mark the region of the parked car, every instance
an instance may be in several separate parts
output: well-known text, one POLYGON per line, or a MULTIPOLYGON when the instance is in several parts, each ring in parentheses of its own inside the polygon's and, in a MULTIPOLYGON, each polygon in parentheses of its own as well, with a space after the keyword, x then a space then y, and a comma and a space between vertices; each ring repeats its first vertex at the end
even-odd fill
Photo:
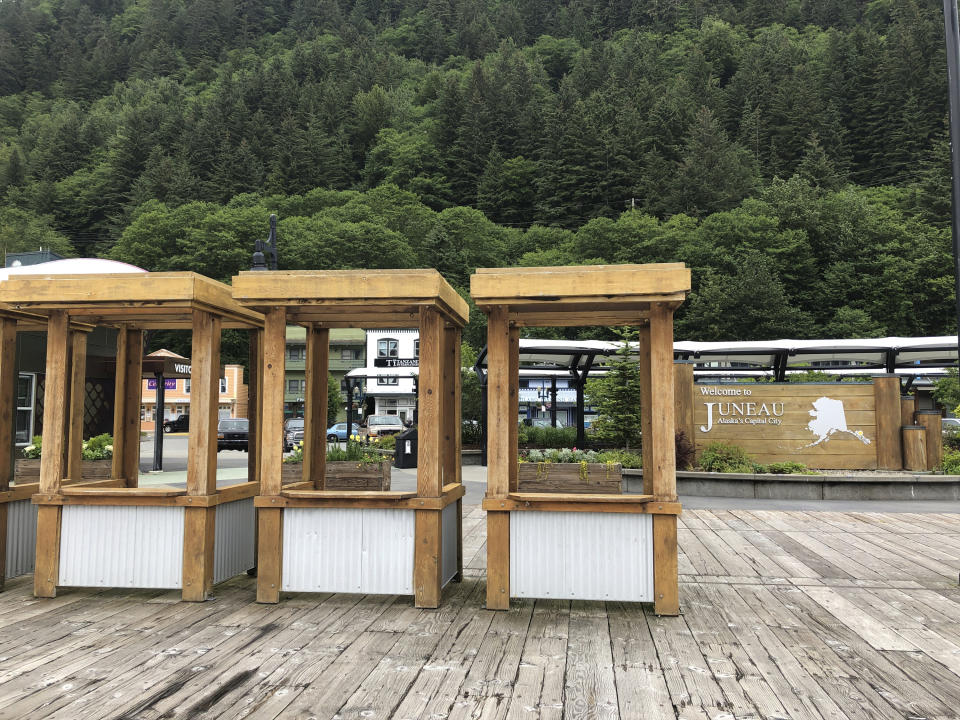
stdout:
POLYGON ((228 418, 219 421, 217 431, 217 450, 231 449, 248 451, 249 420, 244 418, 228 418))
MULTIPOLYGON (((333 425, 326 430, 326 434, 327 440, 331 442, 340 441, 345 441, 347 438, 347 422, 341 422, 333 425)), ((353 423, 353 431, 355 435, 357 432, 357 423, 353 423)))
POLYGON ((182 414, 174 419, 163 421, 163 433, 180 432, 187 432, 189 429, 189 414, 182 414))
POLYGON ((298 444, 302 442, 304 438, 304 418, 290 418, 284 422, 284 451, 290 451, 298 444))
POLYGON ((393 415, 372 415, 367 417, 366 421, 367 437, 374 438, 387 435, 397 434, 405 429, 402 421, 399 416, 393 415))

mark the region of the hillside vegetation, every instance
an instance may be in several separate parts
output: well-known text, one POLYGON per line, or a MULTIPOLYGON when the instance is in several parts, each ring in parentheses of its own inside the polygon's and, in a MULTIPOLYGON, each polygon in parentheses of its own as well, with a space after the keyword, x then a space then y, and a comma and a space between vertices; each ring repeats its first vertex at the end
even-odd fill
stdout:
MULTIPOLYGON (((266 236, 268 213, 278 215, 282 268, 437 267, 460 289, 477 265, 684 261, 693 268, 695 290, 679 317, 678 336, 700 340, 955 333, 950 245, 946 77, 941 4, 935 0, 568 0, 0 0, 0 247, 8 251, 46 246, 63 253, 108 256, 155 270, 191 269, 223 280, 249 265, 253 239, 266 236)), ((482 324, 470 338, 482 345, 482 324)))

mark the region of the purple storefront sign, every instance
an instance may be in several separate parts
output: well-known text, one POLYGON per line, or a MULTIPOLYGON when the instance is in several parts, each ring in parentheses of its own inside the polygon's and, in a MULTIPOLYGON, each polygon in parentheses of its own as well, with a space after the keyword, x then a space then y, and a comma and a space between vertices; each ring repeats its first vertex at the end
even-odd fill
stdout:
MULTIPOLYGON (((165 390, 175 390, 177 381, 175 378, 164 378, 164 386, 165 390)), ((157 379, 147 379, 147 390, 157 390, 157 379)))

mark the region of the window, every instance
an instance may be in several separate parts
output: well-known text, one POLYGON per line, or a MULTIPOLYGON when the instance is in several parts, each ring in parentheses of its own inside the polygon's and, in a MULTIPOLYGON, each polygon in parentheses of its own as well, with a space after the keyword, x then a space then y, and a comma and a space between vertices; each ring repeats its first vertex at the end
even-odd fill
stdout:
POLYGON ((354 351, 345 347, 344 349, 341 349, 341 360, 348 361, 354 359, 353 353, 354 351))
POLYGON ((386 338, 378 340, 378 358, 398 358, 398 341, 395 339, 389 338, 386 338))
POLYGON ((191 379, 185 379, 184 382, 184 392, 185 394, 189 394, 191 390, 191 379))
POLYGON ((16 404, 16 444, 25 446, 31 442, 34 428, 35 384, 35 374, 20 374, 17 381, 16 404))
POLYGON ((306 345, 287 345, 287 356, 288 360, 301 361, 305 360, 306 345))
POLYGON ((305 380, 293 379, 287 381, 287 392, 291 394, 296 394, 305 392, 305 380))
POLYGON ((227 378, 220 378, 219 392, 222 394, 226 394, 228 390, 227 378))
POLYGON ((394 385, 392 386, 398 385, 398 377, 378 377, 377 384, 380 385, 394 385))
POLYGON ((420 352, 420 343, 419 339, 415 339, 414 344, 414 358, 419 358, 420 352))

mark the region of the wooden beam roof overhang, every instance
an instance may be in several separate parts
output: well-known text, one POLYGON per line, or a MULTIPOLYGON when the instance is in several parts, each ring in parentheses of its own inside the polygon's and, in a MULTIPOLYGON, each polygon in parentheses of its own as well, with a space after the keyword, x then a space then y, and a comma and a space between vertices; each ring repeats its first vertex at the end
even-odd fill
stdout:
POLYGON ((640 325, 647 319, 653 304, 663 304, 672 311, 682 303, 690 289, 690 271, 681 263, 660 264, 525 268, 500 268, 478 269, 471 279, 471 294, 478 307, 487 314, 495 306, 506 307, 509 324, 519 327, 537 326, 640 325))
POLYGON ((72 322, 100 326, 123 326, 139 329, 190 329, 193 324, 193 310, 210 313, 221 318, 223 328, 263 328, 263 316, 233 300, 229 286, 193 272, 172 272, 167 273, 134 273, 95 275, 25 275, 12 277, 0 284, 0 302, 25 315, 44 319, 53 311, 66 310, 72 322))
POLYGON ((435 308, 449 326, 462 327, 468 322, 469 309, 467 304, 435 269, 401 270, 246 271, 233 278, 233 296, 244 306, 261 310, 284 307, 289 323, 325 328, 357 327, 362 328, 406 328, 418 326, 421 308, 435 308))

